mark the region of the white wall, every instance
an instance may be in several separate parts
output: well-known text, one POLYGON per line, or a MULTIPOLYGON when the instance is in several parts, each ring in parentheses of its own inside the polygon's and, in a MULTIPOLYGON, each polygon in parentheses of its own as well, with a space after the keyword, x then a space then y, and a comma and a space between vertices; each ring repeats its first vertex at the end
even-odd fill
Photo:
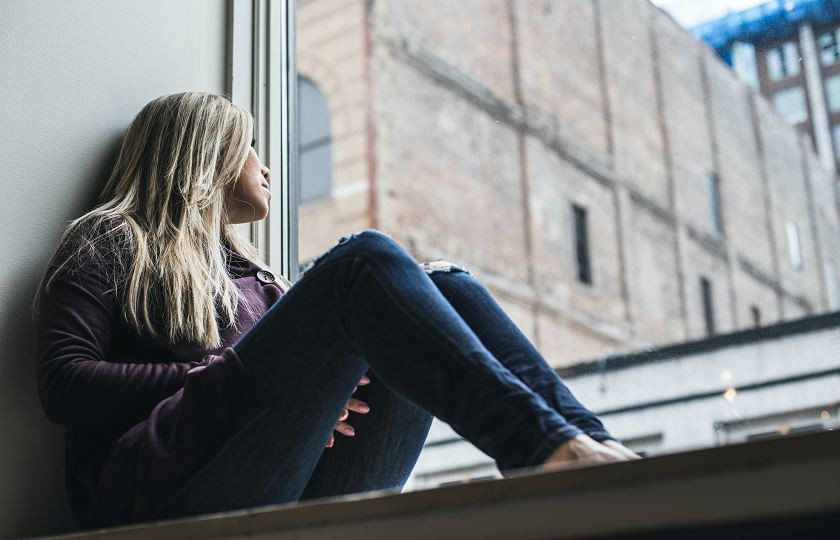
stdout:
POLYGON ((63 475, 63 429, 46 421, 38 400, 35 385, 29 307, 41 271, 65 223, 91 207, 108 174, 121 135, 131 118, 148 101, 160 95, 190 90, 217 92, 224 91, 226 9, 224 0, 54 0, 38 2, 0 1, 0 538, 15 538, 68 530, 76 527, 67 509, 63 475))

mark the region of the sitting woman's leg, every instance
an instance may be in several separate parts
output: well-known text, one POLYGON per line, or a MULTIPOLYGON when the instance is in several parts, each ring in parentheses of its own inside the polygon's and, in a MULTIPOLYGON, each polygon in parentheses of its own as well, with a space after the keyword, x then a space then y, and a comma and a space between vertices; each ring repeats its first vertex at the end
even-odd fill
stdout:
POLYGON ((483 286, 467 272, 455 266, 446 266, 441 269, 427 271, 439 290, 492 354, 499 361, 568 421, 582 430, 593 439, 600 441, 612 438, 596 415, 578 401, 537 350, 515 325, 483 286))
POLYGON ((354 397, 370 406, 370 412, 363 415, 352 413, 347 421, 355 429, 356 435, 349 437, 337 434, 334 446, 323 452, 300 498, 304 500, 371 491, 388 490, 400 491, 405 484, 422 449, 433 418, 428 412, 402 397, 379 380, 371 370, 367 375, 371 380, 370 385, 360 386, 354 397))
POLYGON ((271 409, 252 423, 170 506, 164 518, 298 501, 316 466, 333 429, 361 376, 370 369, 393 391, 441 419, 497 461, 502 470, 542 464, 567 440, 582 433, 503 365, 487 349, 406 251, 382 234, 367 231, 329 251, 233 348, 271 409))

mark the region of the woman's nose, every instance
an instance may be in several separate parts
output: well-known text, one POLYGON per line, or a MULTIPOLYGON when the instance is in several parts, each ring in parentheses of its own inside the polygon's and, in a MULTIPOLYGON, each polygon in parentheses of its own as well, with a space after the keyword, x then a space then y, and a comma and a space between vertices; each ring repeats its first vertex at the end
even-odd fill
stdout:
POLYGON ((270 171, 267 167, 263 166, 261 169, 262 176, 268 181, 269 180, 271 175, 270 171))

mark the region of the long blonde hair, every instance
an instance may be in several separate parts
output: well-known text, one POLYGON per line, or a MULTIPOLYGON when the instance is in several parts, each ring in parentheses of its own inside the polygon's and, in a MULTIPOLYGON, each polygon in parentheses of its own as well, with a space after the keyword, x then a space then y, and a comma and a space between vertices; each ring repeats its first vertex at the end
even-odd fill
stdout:
POLYGON ((228 273, 224 242, 231 250, 254 262, 258 253, 227 219, 226 201, 247 158, 252 137, 253 121, 251 115, 221 96, 204 93, 185 93, 160 97, 147 104, 131 122, 125 134, 114 169, 99 199, 99 206, 68 225, 39 290, 48 290, 51 280, 62 272, 80 268, 84 260, 95 256, 110 269, 126 322, 141 334, 156 339, 165 338, 172 343, 185 340, 213 348, 220 346, 220 324, 236 325, 237 305, 256 318, 228 273))

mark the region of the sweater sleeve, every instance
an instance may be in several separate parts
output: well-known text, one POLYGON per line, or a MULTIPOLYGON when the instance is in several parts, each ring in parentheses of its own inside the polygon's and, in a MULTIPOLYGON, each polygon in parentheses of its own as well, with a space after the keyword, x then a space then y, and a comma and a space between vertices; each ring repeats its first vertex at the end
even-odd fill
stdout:
POLYGON ((176 393, 185 383, 187 372, 195 367, 208 364, 214 357, 207 356, 188 363, 116 363, 107 361, 112 330, 119 313, 112 291, 113 287, 93 265, 88 264, 77 271, 61 273, 40 296, 36 328, 37 384, 42 405, 48 418, 55 423, 91 427, 103 427, 133 424, 147 418, 157 404, 176 393))

